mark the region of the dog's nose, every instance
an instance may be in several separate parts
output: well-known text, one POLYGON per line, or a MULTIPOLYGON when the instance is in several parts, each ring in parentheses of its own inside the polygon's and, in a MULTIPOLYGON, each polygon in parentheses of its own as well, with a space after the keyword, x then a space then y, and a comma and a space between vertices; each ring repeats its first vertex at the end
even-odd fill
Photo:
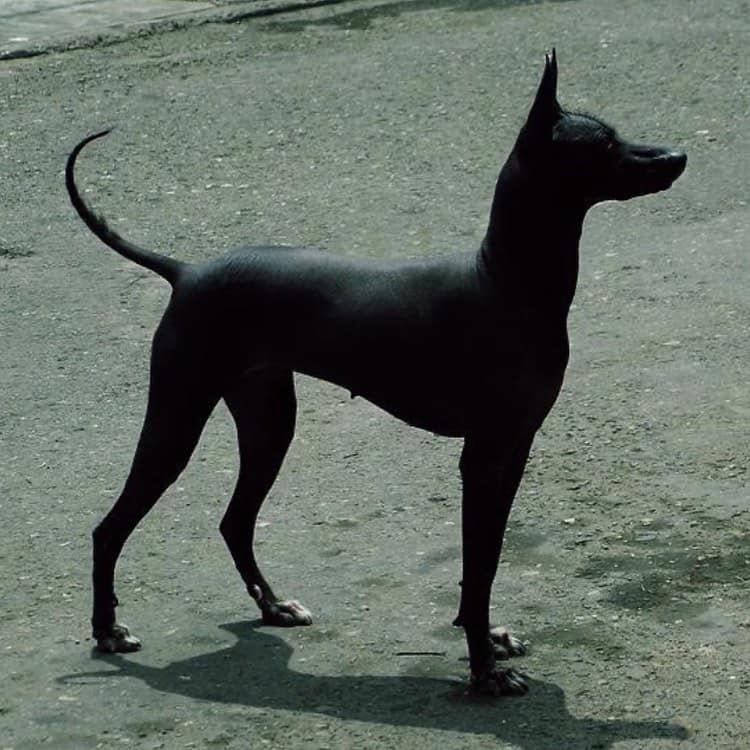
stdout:
POLYGON ((667 162, 674 168, 677 175, 681 174, 686 167, 687 159, 687 153, 675 150, 673 151, 669 151, 664 157, 667 162))

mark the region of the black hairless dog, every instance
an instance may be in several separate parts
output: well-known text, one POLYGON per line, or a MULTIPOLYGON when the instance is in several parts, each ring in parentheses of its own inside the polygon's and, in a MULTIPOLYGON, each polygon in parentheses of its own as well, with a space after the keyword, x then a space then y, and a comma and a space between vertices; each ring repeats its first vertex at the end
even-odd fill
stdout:
POLYGON ((478 251, 418 260, 357 260, 308 248, 243 247, 203 264, 191 265, 135 246, 120 237, 83 203, 73 180, 74 162, 84 145, 108 131, 92 134, 76 146, 66 164, 66 184, 74 207, 93 233, 123 256, 159 274, 173 286, 172 298, 154 336, 147 412, 130 473, 120 497, 93 534, 93 633, 101 652, 135 651, 141 644, 115 618, 114 569, 127 537, 186 465, 213 408, 223 398, 236 422, 241 460, 238 482, 220 529, 249 592, 269 625, 309 625, 310 613, 296 601, 280 600, 261 574, 253 553, 254 526, 260 507, 275 478, 294 433, 296 404, 292 373, 300 372, 335 383, 416 427, 465 440, 461 457, 463 573, 457 624, 466 630, 473 687, 480 693, 525 693, 527 687, 520 673, 496 667, 496 656, 523 653, 523 644, 503 630, 490 628, 489 603, 507 519, 534 437, 560 391, 569 352, 566 320, 577 282, 579 240, 586 211, 598 201, 627 199, 667 189, 686 167, 686 154, 669 149, 626 142, 602 120, 562 110, 556 99, 557 65, 554 50, 549 57, 531 111, 498 178, 486 234, 478 251))

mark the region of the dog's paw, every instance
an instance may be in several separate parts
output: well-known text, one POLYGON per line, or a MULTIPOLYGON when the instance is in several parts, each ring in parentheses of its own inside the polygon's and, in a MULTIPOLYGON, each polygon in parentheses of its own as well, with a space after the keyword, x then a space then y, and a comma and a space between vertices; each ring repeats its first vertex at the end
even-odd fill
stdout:
POLYGON ((524 677, 520 672, 510 669, 494 669, 480 676, 471 675, 470 692, 476 695, 502 696, 511 695, 525 695, 529 689, 524 677))
POLYGON ((102 635, 97 635, 96 650, 102 653, 126 653, 138 651, 141 647, 141 643, 139 639, 131 635, 128 627, 123 624, 114 624, 109 633, 102 635))
POLYGON ((490 636, 494 649, 495 657, 499 659, 504 660, 514 656, 522 656, 526 654, 528 650, 528 644, 513 636, 506 628, 500 627, 495 627, 490 630, 490 636))
POLYGON ((309 610, 295 600, 288 600, 271 603, 264 603, 262 607, 262 618, 265 625, 285 627, 307 626, 312 624, 312 616, 309 610))

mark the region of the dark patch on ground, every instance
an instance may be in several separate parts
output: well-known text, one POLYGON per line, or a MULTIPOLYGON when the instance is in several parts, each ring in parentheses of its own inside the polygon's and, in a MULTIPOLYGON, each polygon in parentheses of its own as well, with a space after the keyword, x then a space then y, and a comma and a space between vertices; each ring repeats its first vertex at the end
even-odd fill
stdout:
POLYGON ((283 20, 275 20, 265 25, 268 30, 284 33, 296 33, 311 27, 331 26, 341 29, 363 31, 369 29, 374 20, 386 18, 395 18, 405 13, 442 9, 454 12, 468 12, 495 9, 500 10, 523 5, 536 5, 544 3, 578 2, 578 0, 402 0, 370 7, 344 10, 322 18, 283 20))
POLYGON ((11 259, 31 256, 35 253, 30 249, 12 245, 1 238, 0 239, 0 258, 7 258, 11 259))

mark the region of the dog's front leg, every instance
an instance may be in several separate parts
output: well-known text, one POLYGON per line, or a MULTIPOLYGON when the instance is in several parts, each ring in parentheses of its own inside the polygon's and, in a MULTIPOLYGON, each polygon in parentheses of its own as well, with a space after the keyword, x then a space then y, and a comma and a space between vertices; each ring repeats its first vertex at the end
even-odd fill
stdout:
POLYGON ((465 442, 460 464, 463 487, 462 518, 463 578, 459 613, 454 624, 464 627, 468 645, 472 686, 477 692, 497 695, 526 693, 528 689, 520 673, 496 667, 497 647, 501 648, 508 655, 523 653, 522 643, 506 634, 490 630, 489 611, 492 584, 497 570, 504 533, 511 506, 523 472, 534 433, 521 435, 498 446, 497 438, 468 436, 465 442))

